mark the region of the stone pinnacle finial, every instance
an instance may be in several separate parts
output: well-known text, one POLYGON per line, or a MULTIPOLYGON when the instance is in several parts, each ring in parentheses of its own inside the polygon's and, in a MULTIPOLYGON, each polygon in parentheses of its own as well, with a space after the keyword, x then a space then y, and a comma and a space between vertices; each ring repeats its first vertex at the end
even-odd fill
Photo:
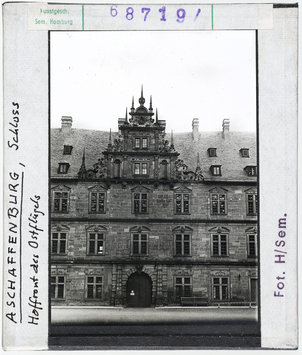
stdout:
POLYGON ((140 105, 143 106, 145 102, 145 100, 143 96, 143 84, 141 87, 141 96, 139 100, 140 105))
POLYGON ((171 130, 171 147, 174 147, 174 141, 173 134, 173 130, 171 130))
POLYGON ((152 104, 152 95, 150 95, 150 105, 149 110, 152 111, 153 111, 152 104))
POLYGON ((131 111, 134 111, 134 95, 132 98, 132 102, 131 111))

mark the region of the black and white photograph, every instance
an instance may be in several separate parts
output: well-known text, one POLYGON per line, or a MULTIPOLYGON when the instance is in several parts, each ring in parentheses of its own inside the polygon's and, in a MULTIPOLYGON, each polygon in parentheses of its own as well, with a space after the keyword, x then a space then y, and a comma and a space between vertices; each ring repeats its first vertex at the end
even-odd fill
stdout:
POLYGON ((175 325, 177 333, 182 325, 195 325, 196 334, 217 334, 216 323, 220 333, 232 332, 248 335, 259 347, 258 296, 257 158, 256 109, 256 47, 254 31, 219 31, 214 33, 182 32, 117 33, 103 32, 84 33, 54 32, 50 34, 51 170, 50 202, 51 206, 51 320, 55 333, 65 325, 158 325, 175 325))
POLYGON ((3 350, 99 350, 232 350, 298 349, 297 211, 298 53, 298 4, 284 3, 269 4, 225 3, 202 4, 195 1, 189 4, 122 4, 7 3, 3 5, 4 129, 4 229, 2 326, 3 350))

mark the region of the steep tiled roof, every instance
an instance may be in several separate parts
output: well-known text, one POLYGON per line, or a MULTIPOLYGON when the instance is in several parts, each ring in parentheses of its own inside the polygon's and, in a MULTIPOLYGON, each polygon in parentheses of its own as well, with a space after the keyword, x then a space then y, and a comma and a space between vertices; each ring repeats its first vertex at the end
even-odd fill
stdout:
MULTIPOLYGON (((197 164, 197 153, 199 153, 200 163, 202 173, 205 179, 220 180, 226 180, 241 181, 239 180, 255 181, 257 177, 248 176, 244 170, 247 165, 257 165, 256 150, 256 135, 252 132, 229 132, 227 138, 223 138, 223 132, 203 132, 199 133, 198 140, 194 140, 191 132, 188 133, 178 133, 174 134, 174 144, 175 148, 180 154, 179 158, 188 166, 188 170, 195 171, 197 164), (222 176, 212 176, 210 169, 211 165, 221 165, 222 176), (243 158, 240 152, 241 147, 249 149, 249 158, 243 158), (209 157, 208 148, 217 148, 217 157, 209 157)), ((77 177, 82 161, 83 152, 85 147, 85 162, 87 170, 92 168, 99 158, 103 157, 102 152, 108 147, 109 132, 92 130, 75 129, 71 128, 70 132, 62 133, 61 128, 55 128, 51 130, 51 176, 63 178, 77 177), (58 174, 58 169, 59 163, 69 163, 70 167, 67 174, 58 174), (73 148, 71 155, 63 155, 63 151, 64 145, 71 145, 73 148)), ((112 133, 112 140, 117 137, 117 133, 112 133)), ((167 139, 170 139, 170 135, 167 135, 167 139)))

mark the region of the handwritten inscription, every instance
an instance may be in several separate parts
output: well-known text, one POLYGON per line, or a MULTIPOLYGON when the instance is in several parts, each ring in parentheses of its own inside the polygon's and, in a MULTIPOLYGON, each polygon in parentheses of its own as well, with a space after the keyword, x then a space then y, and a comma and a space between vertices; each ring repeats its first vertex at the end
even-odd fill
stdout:
POLYGON ((33 203, 33 211, 28 218, 29 222, 29 236, 28 245, 36 251, 32 255, 32 260, 30 266, 34 274, 29 278, 32 282, 32 290, 31 295, 28 300, 28 304, 31 308, 30 309, 30 314, 28 314, 28 324, 38 325, 41 310, 43 310, 42 303, 39 299, 39 281, 38 277, 39 269, 39 255, 37 251, 39 247, 39 237, 43 230, 44 229, 39 228, 39 218, 46 214, 40 210, 39 202, 40 196, 36 195, 29 200, 33 203))
POLYGON ((20 149, 19 148, 18 141, 18 135, 19 131, 18 127, 19 123, 19 113, 18 108, 19 110, 19 105, 18 103, 12 102, 12 104, 14 107, 12 110, 12 115, 13 115, 12 119, 9 123, 9 131, 11 134, 11 139, 9 139, 7 143, 8 143, 9 148, 13 148, 16 150, 20 149))
MULTIPOLYGON (((8 281, 6 294, 8 298, 6 305, 9 311, 6 312, 6 317, 14 323, 17 323, 17 310, 18 306, 17 301, 17 283, 21 278, 21 271, 17 269, 17 266, 20 262, 20 254, 17 254, 18 245, 20 244, 20 221, 19 216, 21 208, 21 193, 22 177, 17 172, 9 172, 8 196, 9 194, 8 203, 9 204, 7 212, 9 227, 7 241, 7 256, 6 260, 8 277, 7 280, 8 281)), ((20 322, 22 322, 22 317, 20 317, 20 322)))
MULTIPOLYGON (((279 231, 278 232, 278 240, 275 241, 275 246, 279 249, 274 249, 275 255, 275 263, 278 264, 285 264, 285 257, 287 253, 287 252, 282 249, 286 246, 285 237, 286 237, 286 233, 284 229, 286 229, 287 219, 287 214, 284 214, 284 217, 279 219, 278 224, 279 231)), ((278 282, 276 284, 278 291, 274 291, 274 297, 284 297, 284 293, 280 290, 283 290, 285 286, 284 279, 285 281, 285 273, 283 270, 282 275, 284 276, 277 276, 276 278, 278 282)))

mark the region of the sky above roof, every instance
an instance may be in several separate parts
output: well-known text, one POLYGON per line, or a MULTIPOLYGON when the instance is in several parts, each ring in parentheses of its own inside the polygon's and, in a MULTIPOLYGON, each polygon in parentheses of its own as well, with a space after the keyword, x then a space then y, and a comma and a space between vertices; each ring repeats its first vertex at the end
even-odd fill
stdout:
POLYGON ((167 120, 167 132, 190 132, 193 118, 199 118, 199 131, 220 131, 223 118, 231 119, 230 131, 256 131, 256 72, 255 31, 181 31, 177 32, 151 31, 132 31, 68 32, 51 32, 50 61, 51 78, 50 82, 51 96, 51 127, 61 127, 61 116, 73 116, 73 128, 118 131, 117 119, 125 116, 126 107, 130 109, 133 95, 135 107, 139 106, 139 100, 142 84, 146 101, 145 106, 148 107, 151 94, 154 108, 158 108, 159 119, 167 120))

